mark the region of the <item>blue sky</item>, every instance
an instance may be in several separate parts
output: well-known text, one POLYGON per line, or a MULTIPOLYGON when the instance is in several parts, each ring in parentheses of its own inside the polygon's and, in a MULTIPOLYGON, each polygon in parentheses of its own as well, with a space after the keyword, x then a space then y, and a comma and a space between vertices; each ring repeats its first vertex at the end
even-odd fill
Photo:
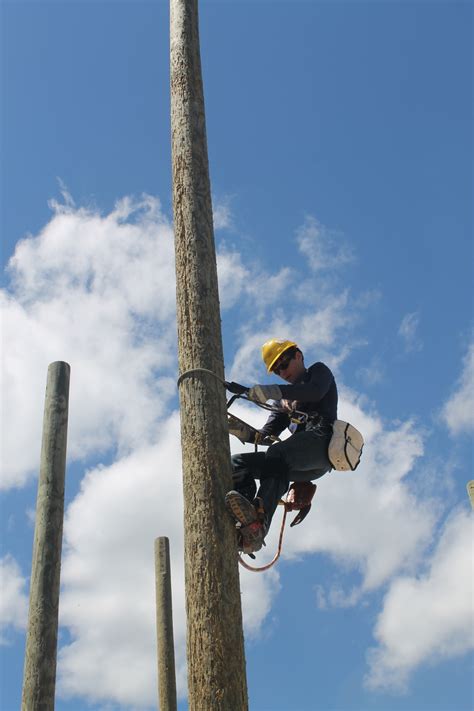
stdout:
MULTIPOLYGON (((464 711, 472 707, 472 516, 464 487, 472 475, 473 388, 472 231, 472 5, 466 2, 222 2, 201 2, 201 41, 226 367, 229 377, 247 383, 268 382, 258 350, 269 336, 287 336, 301 343, 307 361, 324 360, 334 369, 340 390, 340 415, 362 429, 367 442, 361 467, 352 475, 334 473, 320 480, 312 514, 300 528, 286 532, 283 557, 274 571, 261 576, 241 572, 251 711, 464 711)), ((5 2, 2 6, 2 150, 1 183, 3 381, 0 576, 1 706, 7 711, 19 707, 44 390, 48 362, 65 359, 72 365, 57 710, 147 709, 155 706, 153 538, 162 534, 171 538, 180 711, 186 708, 184 643, 181 496, 169 138, 168 6, 162 2, 5 2)), ((242 405, 235 410, 258 425, 260 413, 242 405)), ((267 548, 276 547, 277 520, 267 548)))

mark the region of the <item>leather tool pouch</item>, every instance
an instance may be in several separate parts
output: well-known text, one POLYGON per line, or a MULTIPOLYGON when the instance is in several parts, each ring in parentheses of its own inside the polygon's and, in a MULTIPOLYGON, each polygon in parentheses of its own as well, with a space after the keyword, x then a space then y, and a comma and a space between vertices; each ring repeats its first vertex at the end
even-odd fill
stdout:
POLYGON ((299 512, 290 525, 292 527, 301 523, 310 511, 311 507, 311 503, 317 488, 317 486, 311 482, 296 482, 291 484, 286 500, 285 507, 287 511, 297 511, 299 512))

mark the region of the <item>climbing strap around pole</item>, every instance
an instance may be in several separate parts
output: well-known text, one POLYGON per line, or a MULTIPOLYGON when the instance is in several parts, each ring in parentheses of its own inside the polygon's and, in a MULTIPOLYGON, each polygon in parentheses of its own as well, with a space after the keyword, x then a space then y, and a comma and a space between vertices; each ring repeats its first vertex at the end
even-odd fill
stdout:
POLYGON ((178 378, 177 383, 177 387, 179 387, 182 381, 187 377, 191 377, 195 374, 201 372, 206 373, 211 375, 221 382, 224 386, 226 383, 222 378, 212 371, 208 369, 202 368, 194 368, 186 371, 181 374, 178 378))

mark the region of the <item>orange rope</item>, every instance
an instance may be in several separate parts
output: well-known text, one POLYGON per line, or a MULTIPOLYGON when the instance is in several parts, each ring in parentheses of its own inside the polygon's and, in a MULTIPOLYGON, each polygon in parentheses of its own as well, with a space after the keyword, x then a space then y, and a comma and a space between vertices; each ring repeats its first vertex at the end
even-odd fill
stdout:
POLYGON ((262 572, 267 570, 273 566, 276 562, 280 556, 282 545, 283 536, 286 520, 287 513, 287 509, 284 504, 284 513, 281 526, 278 547, 277 553, 276 554, 270 563, 260 567, 254 567, 245 562, 239 552, 238 556, 238 560, 241 565, 246 569, 252 572, 262 572))

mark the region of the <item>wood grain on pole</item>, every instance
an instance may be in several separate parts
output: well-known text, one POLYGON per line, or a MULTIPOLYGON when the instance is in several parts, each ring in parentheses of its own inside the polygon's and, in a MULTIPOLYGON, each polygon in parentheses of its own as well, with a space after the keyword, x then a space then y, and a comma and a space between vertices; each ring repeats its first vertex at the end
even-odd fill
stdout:
POLYGON ((172 608, 172 597, 169 541, 168 537, 160 537, 155 540, 155 564, 156 598, 157 649, 158 653, 158 685, 159 707, 160 711, 176 711, 177 705, 174 645, 172 608))
POLYGON ((36 513, 30 593, 30 599, 25 658, 22 699, 22 711, 53 711, 54 705, 57 650, 58 618, 61 553, 64 511, 64 498, 70 368, 66 362, 53 362, 48 368, 36 513))
POLYGON ((222 382, 224 370, 206 133, 199 41, 197 0, 171 0, 171 109, 173 197, 176 261, 178 348, 180 373, 196 368, 211 370, 217 377, 202 372, 183 379, 180 386, 181 437, 183 470, 188 679, 189 711, 242 711, 248 708, 240 590, 234 526, 225 510, 224 495, 232 486, 225 392, 222 382))

